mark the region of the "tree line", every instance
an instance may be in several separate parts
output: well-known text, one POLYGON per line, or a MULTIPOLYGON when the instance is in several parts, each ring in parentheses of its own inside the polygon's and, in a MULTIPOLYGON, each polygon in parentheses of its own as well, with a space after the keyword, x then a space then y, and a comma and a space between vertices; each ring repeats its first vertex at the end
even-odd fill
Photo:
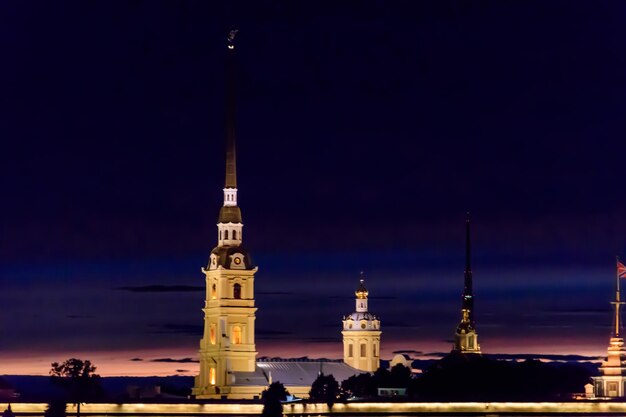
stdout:
MULTIPOLYGON (((383 400, 432 401, 534 401, 567 400, 574 393, 584 392, 584 385, 590 381, 591 368, 575 363, 547 363, 531 359, 521 362, 490 359, 479 355, 466 355, 453 353, 436 362, 421 375, 414 375, 411 369, 399 364, 390 369, 382 367, 372 373, 360 373, 340 382, 333 376, 320 373, 312 384, 307 401, 326 403, 330 408, 337 402, 379 400, 379 388, 402 390, 402 398, 387 398, 383 400)), ((95 373, 96 367, 89 361, 72 358, 62 363, 53 363, 50 372, 51 382, 63 388, 64 397, 51 401, 46 412, 46 417, 65 417, 67 403, 73 404, 76 409, 76 415, 80 417, 80 407, 82 403, 99 401, 104 398, 99 376, 95 373)), ((287 388, 278 381, 273 383, 262 393, 263 415, 267 417, 282 415, 282 405, 289 395, 287 388)))

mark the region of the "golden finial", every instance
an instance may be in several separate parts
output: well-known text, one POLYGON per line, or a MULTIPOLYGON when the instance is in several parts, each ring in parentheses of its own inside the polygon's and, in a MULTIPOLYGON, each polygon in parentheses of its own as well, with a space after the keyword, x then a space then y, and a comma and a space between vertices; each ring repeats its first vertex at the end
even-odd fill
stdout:
POLYGON ((356 297, 359 299, 367 299, 368 295, 368 292, 364 285, 364 277, 363 279, 364 273, 362 272, 361 271, 360 284, 358 288, 355 292, 356 297))

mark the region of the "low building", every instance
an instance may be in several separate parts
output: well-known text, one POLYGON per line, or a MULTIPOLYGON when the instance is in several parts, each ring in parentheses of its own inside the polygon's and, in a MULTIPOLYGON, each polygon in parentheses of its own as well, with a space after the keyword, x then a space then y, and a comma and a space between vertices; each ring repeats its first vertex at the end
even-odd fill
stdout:
POLYGON ((407 397, 407 389, 405 388, 379 388, 377 389, 378 397, 387 398, 398 398, 407 397))

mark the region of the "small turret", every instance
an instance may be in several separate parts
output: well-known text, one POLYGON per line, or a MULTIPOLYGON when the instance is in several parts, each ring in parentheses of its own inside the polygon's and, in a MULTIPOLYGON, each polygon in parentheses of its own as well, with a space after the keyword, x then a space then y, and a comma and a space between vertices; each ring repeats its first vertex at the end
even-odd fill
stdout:
POLYGON ((361 274, 359 285, 355 292, 356 300, 356 311, 343 317, 343 326, 344 362, 349 365, 355 368, 363 371, 372 372, 378 369, 380 361, 380 321, 378 317, 368 311, 368 291, 364 284, 363 272, 361 274))
POLYGON ((356 298, 356 312, 368 312, 368 292, 364 285, 364 280, 362 277, 360 280, 360 284, 358 288, 355 292, 356 298))

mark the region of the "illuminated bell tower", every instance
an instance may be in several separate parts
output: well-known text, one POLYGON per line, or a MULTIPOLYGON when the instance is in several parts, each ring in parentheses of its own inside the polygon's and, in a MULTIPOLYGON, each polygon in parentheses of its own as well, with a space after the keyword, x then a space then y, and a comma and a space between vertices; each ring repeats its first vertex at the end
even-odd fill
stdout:
POLYGON ((241 211, 237 204, 236 160, 235 147, 235 76, 234 65, 235 53, 234 38, 237 31, 231 31, 228 37, 227 55, 226 156, 226 169, 224 193, 224 202, 219 214, 218 225, 218 244, 211 252, 207 267, 202 269, 206 282, 206 298, 204 311, 204 336, 200 342, 199 358, 200 362, 200 374, 196 377, 192 394, 199 399, 229 397, 230 387, 234 382, 234 372, 254 372, 256 363, 255 323, 254 276, 257 270, 247 252, 242 246, 242 231, 243 227, 241 211))
POLYGON ((374 372, 379 368, 380 362, 380 340, 381 332, 379 319, 368 311, 368 292, 364 285, 364 280, 361 274, 360 284, 355 293, 356 297, 356 311, 348 315, 343 318, 343 340, 344 362, 348 365, 360 370, 368 372, 374 372))
POLYGON ((592 377, 593 383, 594 397, 599 398, 607 398, 626 397, 626 349, 624 346, 624 340, 621 334, 622 329, 620 317, 620 307, 625 304, 620 297, 620 278, 626 276, 626 268, 617 259, 617 271, 616 294, 615 301, 611 302, 614 307, 614 314, 611 338, 610 339, 607 358, 602 363, 600 367, 601 376, 597 377, 592 377))
POLYGON ((477 335, 473 313, 474 313, 474 303, 472 273, 470 259, 470 220, 469 213, 467 213, 466 222, 466 262, 464 274, 464 289, 462 298, 461 321, 457 327, 454 338, 453 352, 468 354, 481 354, 480 347, 478 343, 477 335))

